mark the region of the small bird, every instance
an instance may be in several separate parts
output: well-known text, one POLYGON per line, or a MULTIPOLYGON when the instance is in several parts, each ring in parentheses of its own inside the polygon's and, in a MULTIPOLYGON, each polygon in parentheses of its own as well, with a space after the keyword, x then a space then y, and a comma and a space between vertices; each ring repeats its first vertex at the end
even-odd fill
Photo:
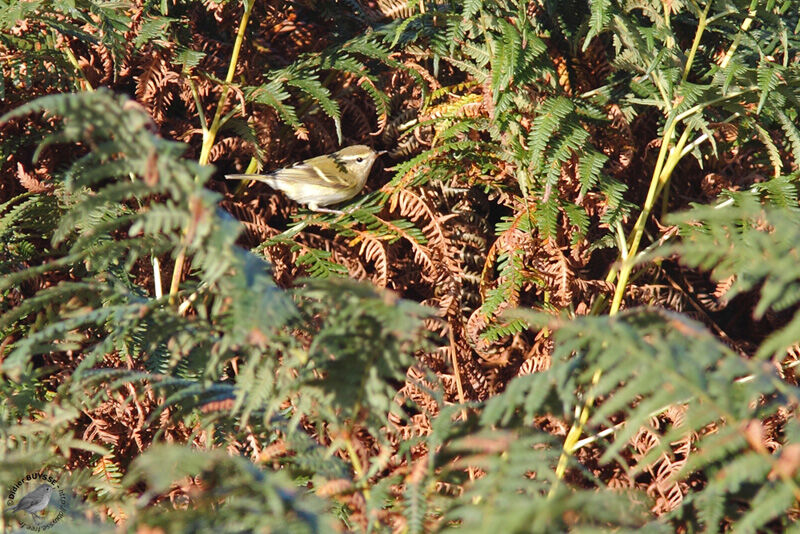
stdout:
POLYGON ((309 209, 319 212, 343 214, 340 210, 327 209, 322 207, 348 200, 358 194, 364 187, 374 162, 384 151, 377 152, 365 145, 353 145, 330 154, 314 157, 298 163, 290 167, 279 169, 267 174, 238 174, 226 175, 226 179, 249 179, 264 182, 274 189, 282 191, 290 198, 299 203, 307 205, 309 209))
POLYGON ((23 511, 30 513, 34 520, 36 519, 35 514, 45 509, 47 506, 51 497, 53 487, 46 483, 42 483, 38 487, 21 498, 19 502, 14 507, 10 509, 12 512, 23 511))

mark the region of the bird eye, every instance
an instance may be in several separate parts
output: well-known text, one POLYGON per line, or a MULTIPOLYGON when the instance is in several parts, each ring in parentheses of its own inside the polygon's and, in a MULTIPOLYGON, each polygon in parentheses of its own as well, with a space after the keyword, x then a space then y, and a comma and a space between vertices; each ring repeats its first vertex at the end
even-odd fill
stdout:
POLYGON ((360 163, 364 161, 365 160, 361 157, 359 157, 356 159, 357 163, 360 163))

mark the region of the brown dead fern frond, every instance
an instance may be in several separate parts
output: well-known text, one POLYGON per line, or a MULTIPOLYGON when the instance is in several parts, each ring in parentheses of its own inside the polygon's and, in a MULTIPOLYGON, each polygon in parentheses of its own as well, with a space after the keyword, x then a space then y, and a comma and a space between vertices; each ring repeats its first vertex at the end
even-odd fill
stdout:
MULTIPOLYGON (((407 18, 415 14, 417 11, 414 0, 376 0, 376 7, 382 16, 391 19, 407 18)), ((366 2, 360 1, 359 3, 363 6, 366 2)))
POLYGON ((371 120, 371 116, 372 112, 370 108, 365 106, 363 98, 354 97, 342 99, 340 103, 342 114, 342 123, 346 130, 346 134, 353 139, 363 139, 368 137, 372 131, 371 120))
MULTIPOLYGON (((36 173, 27 171, 21 162, 17 162, 17 171, 16 175, 20 185, 28 191, 32 193, 42 193, 52 191, 54 185, 36 177, 36 173)), ((46 173, 40 177, 42 178, 46 178, 46 173)))
POLYGON ((161 53, 155 53, 145 58, 141 68, 141 74, 134 76, 136 83, 135 93, 138 101, 145 107, 156 122, 160 124, 164 123, 166 119, 166 110, 173 101, 180 78, 179 74, 171 70, 166 60, 161 53))
POLYGON ((372 234, 368 232, 359 230, 352 230, 356 233, 356 237, 349 242, 350 247, 359 244, 359 254, 374 265, 375 271, 373 278, 374 282, 381 287, 386 287, 389 282, 389 267, 388 254, 384 242, 377 238, 372 234))

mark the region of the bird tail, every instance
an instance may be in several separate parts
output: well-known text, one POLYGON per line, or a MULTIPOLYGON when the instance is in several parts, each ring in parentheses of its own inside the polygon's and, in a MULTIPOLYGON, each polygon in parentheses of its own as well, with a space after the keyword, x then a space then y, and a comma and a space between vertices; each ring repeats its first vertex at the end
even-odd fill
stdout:
POLYGON ((266 183, 273 187, 276 182, 275 177, 271 175, 257 174, 229 174, 224 177, 229 180, 251 180, 258 181, 266 183))
POLYGON ((224 177, 230 180, 246 180, 244 179, 253 180, 259 180, 264 177, 264 175, 258 174, 229 174, 224 177))

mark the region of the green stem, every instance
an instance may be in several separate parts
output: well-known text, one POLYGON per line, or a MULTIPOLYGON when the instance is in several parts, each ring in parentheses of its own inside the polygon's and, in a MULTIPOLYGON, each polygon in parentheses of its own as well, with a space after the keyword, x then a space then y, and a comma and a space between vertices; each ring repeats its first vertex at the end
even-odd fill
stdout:
MULTIPOLYGON (((635 263, 637 253, 644 231, 647 220, 653 208, 659 187, 670 175, 680 156, 683 146, 688 138, 688 127, 678 144, 671 153, 670 158, 666 158, 669 142, 674 133, 676 122, 671 121, 662 139, 662 144, 655 170, 652 176, 647 196, 642 210, 634 226, 627 251, 621 248, 622 262, 609 314, 611 317, 618 313, 631 271, 635 263)), ((593 374, 588 393, 578 417, 571 427, 565 439, 555 473, 558 480, 562 480, 566 470, 569 457, 573 454, 588 419, 595 400, 594 390, 602 376, 603 370, 599 367, 593 374)), ((550 492, 550 496, 554 495, 557 485, 554 484, 550 492)))
POLYGON ((674 117, 674 122, 679 122, 700 111, 705 108, 718 103, 735 98, 750 92, 758 91, 758 86, 751 86, 747 88, 739 91, 733 92, 723 96, 699 103, 691 107, 674 117))
POLYGON ((365 475, 364 469, 353 444, 349 431, 345 443, 345 448, 352 464, 357 483, 364 482, 364 487, 362 491, 365 501, 369 501, 370 495, 370 491, 367 486, 367 481, 365 475))
MULTIPOLYGON (((239 55, 244 38, 246 28, 255 0, 246 0, 244 13, 240 22, 224 84, 217 105, 214 117, 210 126, 206 128, 206 121, 199 101, 197 102, 198 112, 201 118, 201 125, 203 129, 203 142, 198 162, 202 165, 207 165, 211 149, 215 141, 216 135, 221 125, 224 109, 236 69, 239 55)), ((189 244, 187 237, 193 233, 188 228, 184 235, 184 241, 176 257, 170 288, 170 304, 175 303, 186 258, 186 251, 189 244)))
POLYGON ((756 8, 758 4, 758 0, 752 0, 748 9, 748 14, 741 26, 739 31, 733 41, 720 64, 720 69, 725 69, 730 61, 741 40, 743 33, 748 31, 753 21, 756 14, 756 8))
POLYGON ((364 474, 362 466, 356 450, 349 436, 345 442, 345 447, 352 464, 357 480, 361 480, 364 474))
POLYGON ((74 67, 81 79, 80 82, 82 89, 88 92, 93 92, 94 88, 88 80, 78 62, 76 57, 70 47, 68 42, 65 41, 62 49, 68 60, 73 67, 74 67))
POLYGON ((221 125, 221 121, 224 108, 230 89, 230 84, 232 83, 245 33, 245 31, 254 2, 254 0, 246 0, 245 9, 237 34, 228 70, 218 103, 214 117, 210 126, 204 133, 204 139, 199 160, 200 165, 206 165, 217 134, 221 125))
POLYGON ((704 10, 701 12, 698 23, 698 27, 693 42, 692 47, 690 51, 682 77, 682 82, 686 81, 688 75, 695 56, 703 33, 707 24, 707 15, 713 0, 709 0, 704 10))
POLYGON ((646 223, 654 206, 657 195, 662 186, 666 184, 679 160, 683 148, 688 138, 691 128, 687 128, 672 151, 661 173, 653 176, 645 203, 633 230, 633 234, 628 256, 622 263, 619 273, 614 296, 609 312, 611 316, 616 315, 620 308, 630 274, 634 266, 638 250, 644 231, 646 223))
MULTIPOLYGON (((684 148, 692 131, 692 127, 686 127, 675 146, 670 151, 670 146, 679 122, 720 100, 731 98, 737 95, 729 95, 693 107, 682 113, 675 115, 675 108, 670 109, 661 145, 644 204, 631 232, 627 249, 620 244, 621 265, 617 273, 617 267, 612 267, 606 279, 609 283, 617 279, 614 295, 609 311, 609 316, 615 316, 619 311, 633 267, 636 261, 644 231, 659 192, 668 182, 677 164, 684 155, 684 148)), ((588 419, 595 400, 594 389, 602 377, 603 369, 598 367, 593 374, 587 396, 576 420, 572 425, 565 439, 555 473, 557 481, 563 479, 569 458, 573 454, 588 419)), ((698 25, 692 50, 689 55, 685 69, 683 82, 692 65, 700 38, 706 27, 706 18, 711 1, 709 0, 698 25)), ((605 299, 598 299, 591 310, 598 313, 605 299)), ((548 498, 553 496, 558 487, 557 483, 551 488, 548 498)), ((653 79, 658 79, 654 72, 653 79)))
POLYGON ((203 132, 207 131, 208 126, 207 122, 203 108, 196 85, 191 77, 187 76, 187 82, 190 87, 200 121, 201 127, 203 132))

